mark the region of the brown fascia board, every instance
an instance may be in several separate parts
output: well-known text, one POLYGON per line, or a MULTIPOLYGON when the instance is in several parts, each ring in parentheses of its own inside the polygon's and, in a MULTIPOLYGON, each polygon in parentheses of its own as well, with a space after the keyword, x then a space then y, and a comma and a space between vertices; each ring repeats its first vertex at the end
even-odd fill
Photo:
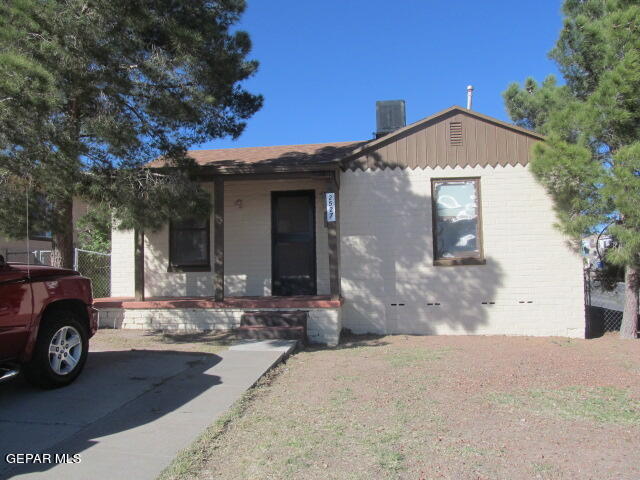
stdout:
MULTIPOLYGON (((341 156, 333 160, 314 163, 297 163, 274 165, 255 163, 247 163, 243 164, 239 163, 232 165, 224 165, 222 161, 216 166, 217 161, 207 165, 200 165, 196 164, 189 168, 198 174, 213 175, 231 175, 257 173, 282 173, 295 172, 318 171, 336 171, 340 167, 341 156)), ((162 165, 156 166, 148 164, 146 168, 158 171, 170 171, 185 168, 183 167, 162 165)))
POLYGON ((497 119, 456 105, 424 118, 384 136, 373 140, 355 149, 347 155, 342 158, 341 161, 347 160, 374 147, 384 144, 389 143, 396 138, 404 134, 420 128, 429 123, 435 122, 442 117, 446 117, 456 113, 460 113, 478 118, 506 129, 527 135, 540 140, 547 139, 542 135, 532 131, 497 119))
POLYGON ((260 173, 296 173, 316 171, 323 171, 327 172, 339 170, 339 159, 329 162, 303 164, 271 166, 255 164, 251 165, 223 166, 208 165, 204 166, 197 166, 193 169, 199 173, 213 175, 230 175, 260 173))
MULTIPOLYGON (((302 163, 287 165, 260 165, 259 163, 239 165, 217 165, 213 164, 207 165, 195 165, 190 169, 199 174, 214 175, 229 175, 259 173, 282 173, 295 172, 293 173, 312 171, 322 171, 329 172, 339 170, 341 157, 334 160, 315 163, 302 163)), ((183 167, 160 165, 162 166, 148 166, 151 170, 168 171, 179 169, 183 167)))

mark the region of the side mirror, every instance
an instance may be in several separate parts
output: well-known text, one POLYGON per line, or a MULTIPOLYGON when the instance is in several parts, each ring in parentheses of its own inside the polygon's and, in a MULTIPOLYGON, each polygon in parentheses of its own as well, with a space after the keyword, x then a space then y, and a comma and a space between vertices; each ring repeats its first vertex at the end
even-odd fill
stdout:
POLYGON ((0 255, 0 269, 1 269, 7 266, 7 264, 5 260, 4 256, 0 255))

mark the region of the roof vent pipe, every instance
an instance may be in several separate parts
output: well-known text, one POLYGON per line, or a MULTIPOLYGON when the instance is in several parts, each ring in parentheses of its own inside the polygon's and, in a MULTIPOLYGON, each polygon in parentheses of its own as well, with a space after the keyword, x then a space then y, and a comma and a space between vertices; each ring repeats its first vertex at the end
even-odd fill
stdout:
POLYGON ((473 92, 474 89, 472 85, 468 85, 467 88, 467 109, 470 110, 471 110, 472 106, 472 102, 473 92))

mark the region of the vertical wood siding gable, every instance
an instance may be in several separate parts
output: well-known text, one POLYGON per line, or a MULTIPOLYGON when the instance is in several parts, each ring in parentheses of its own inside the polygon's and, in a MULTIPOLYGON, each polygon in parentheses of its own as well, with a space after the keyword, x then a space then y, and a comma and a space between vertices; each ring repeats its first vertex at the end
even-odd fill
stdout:
POLYGON ((364 150, 342 164, 344 169, 355 170, 408 168, 412 170, 416 168, 446 168, 486 166, 528 165, 532 145, 539 140, 528 135, 458 111, 443 116, 417 128, 406 132, 399 137, 364 150), (462 126, 462 145, 451 144, 451 122, 460 122, 462 126))

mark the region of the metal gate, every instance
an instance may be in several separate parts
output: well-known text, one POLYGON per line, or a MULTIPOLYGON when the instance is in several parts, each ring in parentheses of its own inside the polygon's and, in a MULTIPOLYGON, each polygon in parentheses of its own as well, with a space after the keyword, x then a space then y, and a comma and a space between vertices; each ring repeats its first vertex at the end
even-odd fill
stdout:
POLYGON ((619 283, 614 290, 609 291, 605 290, 595 278, 594 271, 588 267, 584 272, 585 304, 586 328, 586 338, 595 338, 601 336, 606 332, 619 331, 622 321, 624 305, 624 283, 619 283))

